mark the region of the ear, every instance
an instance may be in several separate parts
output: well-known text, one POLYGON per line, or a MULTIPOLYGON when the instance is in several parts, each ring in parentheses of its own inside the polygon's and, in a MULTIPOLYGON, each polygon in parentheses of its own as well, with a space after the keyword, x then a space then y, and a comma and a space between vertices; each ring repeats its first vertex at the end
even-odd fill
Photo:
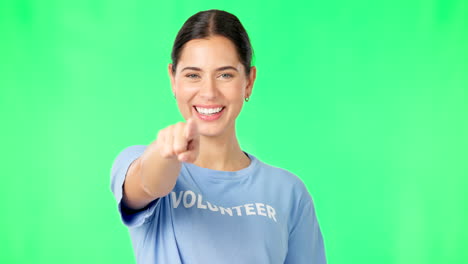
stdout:
POLYGON ((172 63, 169 63, 168 68, 168 72, 171 84, 172 93, 175 94, 174 86, 175 80, 173 73, 172 67, 172 63))
POLYGON ((246 97, 250 97, 252 93, 254 83, 256 79, 256 67, 254 66, 252 66, 250 72, 248 82, 245 93, 246 97))

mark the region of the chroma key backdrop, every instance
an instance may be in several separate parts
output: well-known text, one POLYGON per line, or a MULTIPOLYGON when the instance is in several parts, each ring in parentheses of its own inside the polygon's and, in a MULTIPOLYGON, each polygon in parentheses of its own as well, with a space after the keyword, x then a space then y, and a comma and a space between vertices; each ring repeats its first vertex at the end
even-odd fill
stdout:
POLYGON ((209 9, 222 9, 237 15, 250 35, 255 54, 253 63, 257 68, 257 79, 249 102, 245 103, 236 125, 240 146, 266 163, 289 170, 304 181, 314 201, 325 244, 328 263, 417 264, 468 263, 468 183, 468 2, 464 0, 250 1, 66 1, 2 0, 0 4, 0 104, 1 126, 0 263, 135 263, 128 229, 122 224, 110 187, 110 169, 117 154, 127 146, 152 143, 160 129, 183 120, 171 91, 167 68, 174 39, 183 22, 196 12, 209 9))

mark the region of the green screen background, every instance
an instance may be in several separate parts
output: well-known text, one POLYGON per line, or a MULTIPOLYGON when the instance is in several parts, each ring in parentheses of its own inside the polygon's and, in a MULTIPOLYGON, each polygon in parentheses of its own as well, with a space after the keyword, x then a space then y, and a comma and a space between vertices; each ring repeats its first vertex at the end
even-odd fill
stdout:
POLYGON ((251 100, 245 104, 237 122, 238 138, 242 148, 266 163, 292 171, 303 180, 314 200, 326 247, 328 262, 332 264, 359 263, 467 263, 468 232, 466 227, 468 211, 467 185, 468 167, 468 3, 462 0, 415 1, 399 0, 373 1, 233 1, 222 3, 210 1, 0 1, 0 89, 2 184, 0 195, 0 263, 135 263, 128 230, 121 222, 110 188, 110 169, 115 156, 128 145, 147 144, 154 140, 159 129, 183 120, 171 92, 167 71, 172 43, 179 29, 187 18, 198 11, 214 8, 226 10, 238 16, 250 34, 258 73, 251 100))

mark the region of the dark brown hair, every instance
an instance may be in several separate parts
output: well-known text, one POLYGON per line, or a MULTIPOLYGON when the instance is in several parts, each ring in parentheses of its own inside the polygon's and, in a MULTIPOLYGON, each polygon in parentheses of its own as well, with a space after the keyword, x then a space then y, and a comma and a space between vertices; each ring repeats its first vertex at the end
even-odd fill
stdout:
POLYGON ((179 31, 175 39, 171 55, 172 61, 172 70, 175 75, 177 64, 185 43, 193 39, 201 39, 216 35, 223 36, 231 40, 235 46, 239 57, 239 61, 244 65, 246 75, 249 76, 251 68, 251 63, 253 51, 247 32, 239 20, 236 16, 228 12, 216 9, 210 9, 212 10, 201 11, 191 16, 183 25, 179 31))

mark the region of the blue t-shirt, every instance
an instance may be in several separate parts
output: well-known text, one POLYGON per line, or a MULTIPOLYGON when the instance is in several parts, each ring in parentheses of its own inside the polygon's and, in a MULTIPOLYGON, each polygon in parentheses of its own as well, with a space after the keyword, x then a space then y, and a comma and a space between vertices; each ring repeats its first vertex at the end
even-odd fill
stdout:
POLYGON ((176 264, 180 263, 197 264, 221 263, 226 264, 274 264, 278 263, 301 264, 326 264, 325 251, 322 236, 316 216, 313 201, 304 184, 297 176, 285 170, 264 163, 251 154, 244 151, 251 160, 249 166, 237 171, 221 171, 203 168, 191 163, 183 163, 174 188, 168 195, 155 200, 141 211, 129 211, 122 203, 122 188, 129 165, 145 151, 146 145, 136 145, 128 147, 119 153, 113 164, 111 172, 111 187, 123 224, 128 227, 137 263, 176 264))

